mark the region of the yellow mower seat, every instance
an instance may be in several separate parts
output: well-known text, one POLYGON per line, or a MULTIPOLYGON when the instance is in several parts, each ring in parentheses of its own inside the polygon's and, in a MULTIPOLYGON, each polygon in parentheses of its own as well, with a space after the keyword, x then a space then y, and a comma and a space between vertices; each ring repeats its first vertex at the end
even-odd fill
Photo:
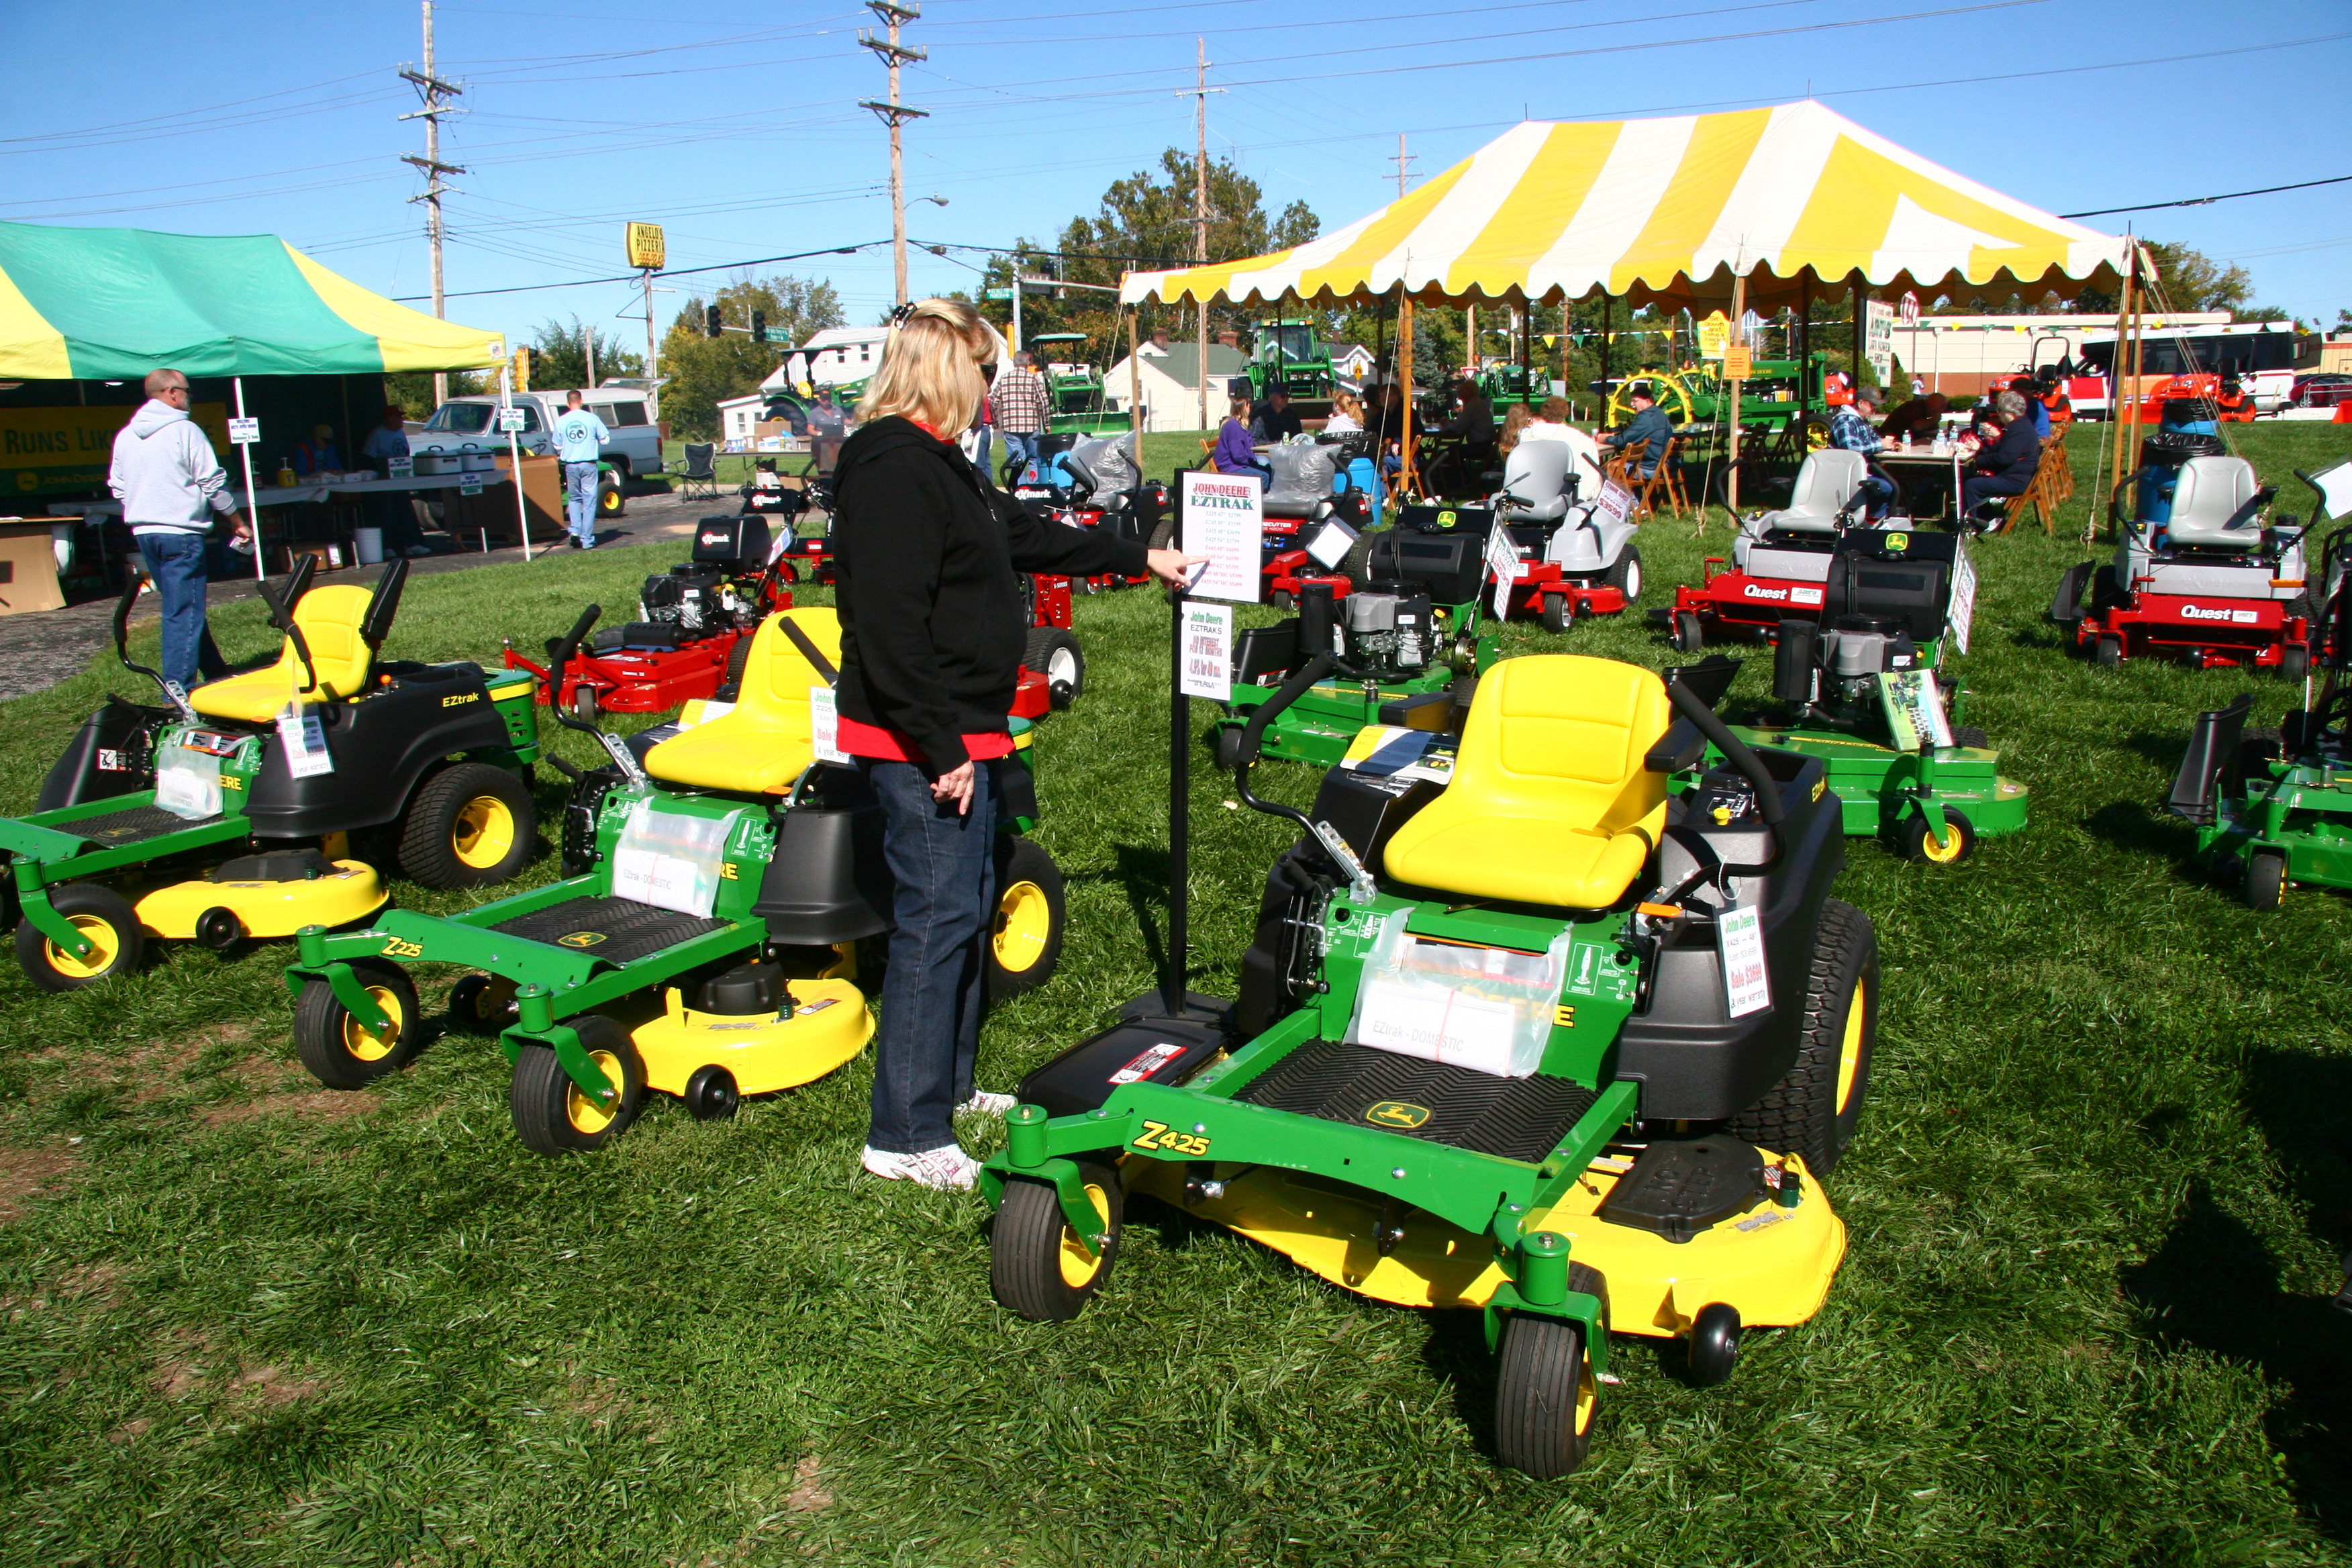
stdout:
POLYGON ((310 589, 298 603, 293 615, 310 653, 317 686, 305 692, 303 666, 291 637, 285 638, 278 659, 270 667, 198 686, 188 696, 199 715, 263 724, 282 710, 290 700, 304 703, 341 701, 364 690, 373 667, 373 653, 360 633, 374 596, 371 589, 351 584, 334 584, 310 589))
POLYGON ((828 683, 785 634, 780 624, 789 618, 837 669, 840 658, 840 626, 833 608, 813 607, 780 612, 768 617, 758 629, 742 673, 739 698, 731 710, 652 747, 644 760, 647 773, 661 781, 683 786, 753 794, 782 794, 814 761, 809 689, 828 683))
POLYGON ((1384 852, 1388 873, 1408 884, 1464 897, 1588 909, 1609 907, 1622 898, 1660 840, 1664 820, 1665 778, 1646 769, 1645 755, 1668 727, 1671 705, 1658 676, 1635 666, 1585 656, 1532 656, 1498 663, 1479 682, 1449 785, 1442 795, 1398 830, 1384 852))

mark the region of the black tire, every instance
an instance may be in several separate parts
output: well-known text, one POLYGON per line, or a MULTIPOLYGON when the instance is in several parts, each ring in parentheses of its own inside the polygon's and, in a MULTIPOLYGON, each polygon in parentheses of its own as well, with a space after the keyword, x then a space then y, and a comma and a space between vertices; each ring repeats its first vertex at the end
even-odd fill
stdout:
POLYGON ((2257 851, 2247 857, 2244 890, 2247 903, 2253 910, 2273 912, 2281 907, 2286 880, 2284 858, 2273 851, 2257 851))
POLYGON ((1064 940, 1066 918, 1064 879, 1049 853, 1025 835, 1000 835, 996 851, 996 909, 990 926, 984 953, 986 994, 991 1000, 1002 1000, 1025 993, 1047 982, 1056 968, 1064 940))
POLYGON ((2120 637, 2111 635, 2097 637, 2095 647, 2095 662, 2101 668, 2112 668, 2117 667, 2122 660, 2122 647, 2120 637))
POLYGON ((625 1130, 642 1106, 646 1070, 629 1035, 617 1022, 600 1015, 586 1015, 568 1021, 579 1035, 582 1046, 609 1076, 618 1073, 623 1089, 618 1105, 608 1115, 576 1089, 551 1047, 525 1046, 516 1059, 510 1082, 510 1113, 518 1136, 529 1149, 552 1156, 597 1149, 625 1130))
POLYGON ((52 887, 49 900, 58 913, 97 944, 99 950, 87 960, 77 960, 57 947, 19 912, 15 942, 19 966, 36 986, 56 994, 74 991, 137 969, 143 956, 144 935, 132 906, 112 889, 98 883, 79 882, 52 887))
POLYGON ((294 1020, 295 1044, 301 1065, 325 1088, 353 1091, 398 1070, 414 1057, 425 1039, 415 989, 405 971, 394 964, 363 961, 351 964, 355 977, 390 1017, 389 1038, 364 1028, 341 1004, 324 979, 308 979, 298 996, 294 1020))
POLYGON ((1694 612, 1685 611, 1675 616, 1671 645, 1678 651, 1687 653, 1697 653, 1702 650, 1705 639, 1704 627, 1699 616, 1694 612))
POLYGON ((1160 550, 1175 548, 1174 542, 1176 523, 1172 518, 1163 518, 1151 529, 1148 542, 1148 549, 1160 550))
POLYGON ((1978 749, 1990 749, 1988 735, 1981 728, 1973 726, 1964 726, 1954 729, 1952 743, 1956 746, 1978 749))
MULTIPOLYGON (((1495 1415, 1496 1456, 1502 1463, 1538 1479, 1555 1479, 1576 1471, 1587 1457, 1598 1401, 1598 1383, 1580 1324, 1521 1312, 1512 1312, 1504 1329, 1496 1380, 1495 1415)), ((1606 1286, 1597 1270, 1573 1262, 1569 1266, 1569 1289, 1599 1296, 1603 1303, 1603 1332, 1607 1323, 1606 1286)))
POLYGON ((1348 579, 1352 592, 1370 580, 1370 556, 1376 531, 1368 531, 1360 534, 1343 557, 1337 571, 1348 579))
MULTIPOLYGON (((2284 728, 2259 726, 2242 730, 2234 758, 2230 759, 2221 774, 2221 788, 2231 795, 2241 793, 2250 778, 2264 777, 2267 764, 2286 754, 2284 728)), ((2296 712, 2291 711, 2286 717, 2291 721, 2298 716, 2296 712)))
POLYGON ((1899 826, 1899 851, 1906 860, 1948 866, 1958 864, 1972 855, 1977 845, 1977 833, 1968 816, 1957 808, 1945 807, 1946 831, 1941 837, 1931 838, 1926 817, 1916 812, 1899 826))
POLYGON ((1078 1179, 1106 1226, 1101 1251, 1089 1258, 1065 1218, 1054 1186, 1021 1178, 1008 1182, 991 1228, 991 1284, 997 1302, 1031 1321, 1065 1321, 1074 1319, 1107 1279, 1117 1261, 1123 1213, 1123 1194, 1116 1170, 1089 1161, 1078 1164, 1078 1179))
POLYGON ((733 1117, 740 1104, 740 1092, 735 1078, 723 1067, 713 1064, 698 1068, 688 1079, 682 1098, 688 1110, 696 1120, 705 1121, 728 1120, 733 1117))
POLYGON ((1569 594, 1545 594, 1542 598, 1540 619, 1545 630, 1554 633, 1564 633, 1572 628, 1575 622, 1575 600, 1569 594))
POLYGON ((600 519, 620 518, 625 511, 625 499, 617 476, 601 476, 596 499, 595 515, 600 519))
POLYGON ((1288 614, 1297 607, 1295 596, 1290 590, 1277 589, 1270 595, 1268 602, 1271 607, 1278 614, 1288 614))
POLYGON ((751 650, 757 631, 747 631, 738 637, 730 652, 721 685, 714 694, 714 700, 732 702, 740 700, 740 682, 749 659, 751 650))
POLYGON ((1603 574, 1602 584, 1619 589, 1629 606, 1639 601, 1643 584, 1641 558, 1638 551, 1629 542, 1616 562, 1603 574))
POLYGON ((1712 1302, 1699 1309, 1685 1343, 1685 1366, 1691 1384, 1699 1386, 1713 1386, 1726 1382, 1733 1372, 1738 1353, 1742 1325, 1738 1310, 1726 1302, 1712 1302))
POLYGON ((1085 665, 1082 648, 1073 632, 1049 626, 1031 628, 1023 662, 1025 668, 1046 678, 1052 707, 1056 710, 1067 710, 1084 692, 1085 665))
POLYGON ((582 721, 592 725, 597 722, 600 713, 600 707, 594 688, 584 679, 574 684, 569 705, 573 716, 582 721))
POLYGON ((481 973, 464 976, 451 988, 446 1012, 452 1026, 476 1036, 495 1036, 516 1019, 516 983, 509 979, 481 973))
POLYGON ((1836 1165, 1854 1137, 1866 1098, 1879 1004, 1879 963, 1874 933, 1867 915, 1852 905, 1833 899, 1825 900, 1805 981, 1798 1056, 1783 1078, 1755 1103, 1731 1120, 1732 1131, 1768 1151, 1799 1155, 1815 1178, 1825 1177, 1836 1165))
POLYGON ((2300 683, 2305 679, 2309 671, 2311 661, 2308 648, 2301 646, 2290 646, 2284 648, 2278 669, 2280 677, 2290 683, 2300 683))
POLYGON ((529 787, 512 773, 487 763, 462 763, 449 766, 427 779, 413 798, 403 821, 398 853, 399 867, 408 879, 429 889, 450 889, 492 885, 515 876, 533 855, 538 823, 535 802, 529 787))

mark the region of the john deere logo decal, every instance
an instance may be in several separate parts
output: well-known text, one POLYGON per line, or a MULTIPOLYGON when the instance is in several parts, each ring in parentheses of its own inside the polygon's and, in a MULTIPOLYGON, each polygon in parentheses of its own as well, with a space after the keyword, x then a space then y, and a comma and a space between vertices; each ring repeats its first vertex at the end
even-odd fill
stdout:
POLYGON ((1457 523, 1457 513, 1450 509, 1438 512, 1436 521, 1440 528, 1451 528, 1457 523))
POLYGON ((1908 540, 1907 532, 1894 532, 1886 535, 1885 542, 1885 548, 1890 552, 1900 552, 1907 551, 1908 540))
POLYGON ((1364 1112, 1364 1120, 1376 1125, 1410 1130, 1418 1128, 1429 1121, 1433 1113, 1428 1108, 1408 1102, 1383 1100, 1373 1105, 1364 1112))
POLYGON ((583 931, 565 934, 557 939, 558 944, 575 949, 583 949, 592 947, 606 940, 607 933, 594 931, 583 931))

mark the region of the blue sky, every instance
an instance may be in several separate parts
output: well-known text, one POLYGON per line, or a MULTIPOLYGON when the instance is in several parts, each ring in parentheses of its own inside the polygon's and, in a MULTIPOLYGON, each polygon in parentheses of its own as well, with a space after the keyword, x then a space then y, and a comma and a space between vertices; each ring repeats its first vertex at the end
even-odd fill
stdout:
MULTIPOLYGON (((2352 25, 2344 0, 2287 0, 2239 13, 2179 0, 2017 0, 1872 6, 1850 0, 1522 0, 1444 8, 1390 0, 1199 0, 1091 8, 1039 0, 928 0, 906 37, 930 53, 905 74, 905 100, 933 112, 907 129, 908 194, 947 198, 909 207, 915 238, 983 247, 1045 237, 1171 143, 1191 146, 1193 39, 1207 38, 1211 145, 1263 184, 1270 206, 1304 198, 1330 227, 1394 195, 1396 135, 1408 133, 1417 175, 1433 174, 1519 119, 1609 118, 1820 98, 1843 114, 1958 171, 2057 213, 2184 198, 2352 174, 2340 109, 2352 25)), ((463 0, 436 7, 440 71, 467 88, 442 154, 469 169, 448 201, 450 317, 514 333, 572 313, 637 343, 635 289, 618 283, 483 293, 622 273, 624 219, 664 222, 674 268, 887 239, 887 142, 858 100, 883 96, 881 64, 856 41, 871 13, 830 0, 729 7, 700 0, 463 0)), ((397 158, 423 146, 415 92, 394 73, 421 54, 416 0, 157 5, 4 3, 20 86, 0 115, 0 218, 205 233, 276 232, 363 284, 396 297, 423 294, 428 279, 418 176, 397 158)), ((2259 301, 2327 323, 2352 302, 2352 184, 2090 222, 2183 242, 2249 268, 2259 301)), ((773 268, 831 279, 859 323, 890 302, 887 246, 773 268)), ((917 251, 918 293, 971 286, 971 269, 917 251)))

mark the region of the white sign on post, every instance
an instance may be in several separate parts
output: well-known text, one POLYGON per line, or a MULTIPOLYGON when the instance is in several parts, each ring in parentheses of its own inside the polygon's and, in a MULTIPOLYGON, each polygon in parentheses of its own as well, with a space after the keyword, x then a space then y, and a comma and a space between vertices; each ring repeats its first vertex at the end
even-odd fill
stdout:
POLYGON ((519 407, 509 406, 499 409, 496 428, 501 433, 520 433, 526 429, 526 411, 519 407))
POLYGON ((1977 580, 1971 559, 1963 548, 1957 560, 1951 592, 1948 622, 1951 637, 1958 652, 1962 655, 1968 654, 1977 584, 1977 580))
POLYGON ((1231 699, 1233 612, 1229 605, 1188 602, 1184 605, 1183 658, 1178 685, 1181 694, 1225 702, 1231 699))
POLYGON ((1629 519, 1634 500, 1633 491, 1615 479, 1606 479, 1603 484, 1594 508, 1595 521, 1605 524, 1622 524, 1629 519))
POLYGON ((257 416, 232 416, 226 421, 230 441, 236 446, 257 444, 260 438, 260 422, 257 416))
POLYGON ((1263 540, 1263 496, 1255 476, 1229 476, 1193 470, 1183 474, 1181 539, 1185 553, 1209 558, 1189 590, 1197 596, 1242 603, 1258 603, 1260 596, 1260 560, 1263 540))
POLYGON ((1882 385, 1891 380, 1894 353, 1893 334, 1896 312, 1894 305, 1874 300, 1866 302, 1865 323, 1865 356, 1882 385))
POLYGON ((1498 518, 1491 526, 1487 538, 1485 554, 1486 564, 1496 579, 1493 602, 1495 615, 1498 620, 1507 618, 1509 595, 1517 579, 1519 564, 1515 545, 1507 526, 1498 518))

